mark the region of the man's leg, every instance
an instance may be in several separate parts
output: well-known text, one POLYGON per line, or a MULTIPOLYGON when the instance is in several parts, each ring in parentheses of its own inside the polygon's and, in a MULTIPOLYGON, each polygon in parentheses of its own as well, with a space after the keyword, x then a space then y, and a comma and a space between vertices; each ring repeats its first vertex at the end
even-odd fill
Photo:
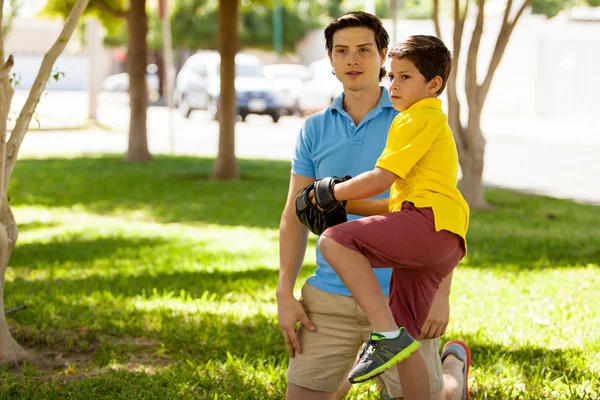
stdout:
POLYGON ((302 353, 296 353, 295 357, 291 358, 287 374, 288 383, 287 400, 323 399, 332 400, 336 392, 346 378, 352 365, 362 341, 361 330, 357 320, 357 305, 353 298, 329 293, 319 290, 306 283, 302 290, 302 297, 301 302, 304 307, 308 317, 316 327, 316 331, 311 331, 300 325, 298 333, 302 353))
POLYGON ((287 388, 286 397, 287 400, 325 400, 333 400, 335 397, 335 393, 315 391, 304 387, 298 386, 292 383, 289 383, 287 388))
POLYGON ((463 371, 464 363, 458 359, 453 355, 449 354, 445 359, 442 365, 444 380, 444 395, 446 400, 461 400, 463 392, 463 384, 464 378, 463 371))
POLYGON ((468 377, 471 361, 471 353, 469 347, 465 342, 458 340, 450 340, 444 347, 442 354, 442 362, 444 377, 445 392, 446 400, 469 400, 468 377))

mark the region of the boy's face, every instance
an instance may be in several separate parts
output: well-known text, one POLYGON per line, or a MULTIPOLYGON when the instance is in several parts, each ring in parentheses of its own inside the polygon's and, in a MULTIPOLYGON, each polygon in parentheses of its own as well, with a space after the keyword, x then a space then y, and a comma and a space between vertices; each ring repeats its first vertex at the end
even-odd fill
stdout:
POLYGON ((380 55, 375 38, 374 32, 368 28, 358 27, 340 29, 333 36, 332 51, 329 55, 331 64, 334 69, 336 77, 340 80, 343 85, 345 90, 360 91, 373 85, 379 86, 379 78, 380 68, 385 61, 388 49, 384 49, 380 55))
POLYGON ((389 92, 391 100, 396 110, 403 111, 407 109, 418 101, 428 97, 436 97, 436 92, 439 88, 435 82, 437 77, 429 81, 422 75, 412 61, 405 59, 398 59, 392 58, 390 64, 390 69, 388 76, 390 81, 389 86, 389 92))

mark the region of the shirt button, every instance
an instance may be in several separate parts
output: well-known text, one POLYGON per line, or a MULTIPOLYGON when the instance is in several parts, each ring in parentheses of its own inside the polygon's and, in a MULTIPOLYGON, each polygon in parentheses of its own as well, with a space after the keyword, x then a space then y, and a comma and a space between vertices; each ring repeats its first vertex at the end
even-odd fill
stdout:
POLYGON ((356 125, 353 123, 351 123, 351 127, 354 127, 356 125))

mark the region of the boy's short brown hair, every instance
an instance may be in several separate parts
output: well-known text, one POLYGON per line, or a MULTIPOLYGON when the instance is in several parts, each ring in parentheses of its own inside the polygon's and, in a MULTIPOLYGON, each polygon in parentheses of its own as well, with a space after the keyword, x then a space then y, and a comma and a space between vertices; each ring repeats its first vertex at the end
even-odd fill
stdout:
MULTIPOLYGON (((374 15, 360 11, 355 11, 344 14, 329 24, 324 31, 327 53, 331 54, 333 47, 333 37, 336 32, 342 29, 349 28, 367 28, 373 31, 379 54, 381 54, 383 50, 388 48, 389 44, 389 36, 380 19, 374 15)), ((381 80, 386 74, 385 68, 381 67, 379 79, 381 80)))
POLYGON ((413 62, 421 74, 429 81, 439 75, 442 79, 442 84, 440 88, 437 92, 438 95, 442 93, 445 87, 452 68, 452 56, 450 52, 443 42, 438 38, 434 36, 422 35, 416 35, 408 37, 405 41, 396 44, 389 52, 389 58, 402 59, 407 59, 413 62))

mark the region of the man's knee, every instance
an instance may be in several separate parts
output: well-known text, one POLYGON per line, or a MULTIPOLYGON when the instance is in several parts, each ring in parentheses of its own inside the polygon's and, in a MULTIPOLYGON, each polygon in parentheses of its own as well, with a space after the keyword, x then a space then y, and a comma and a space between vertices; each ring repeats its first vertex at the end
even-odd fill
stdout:
POLYGON ((316 391, 290 383, 288 383, 287 391, 286 396, 286 400, 334 400, 335 396, 335 393, 331 393, 316 391))

